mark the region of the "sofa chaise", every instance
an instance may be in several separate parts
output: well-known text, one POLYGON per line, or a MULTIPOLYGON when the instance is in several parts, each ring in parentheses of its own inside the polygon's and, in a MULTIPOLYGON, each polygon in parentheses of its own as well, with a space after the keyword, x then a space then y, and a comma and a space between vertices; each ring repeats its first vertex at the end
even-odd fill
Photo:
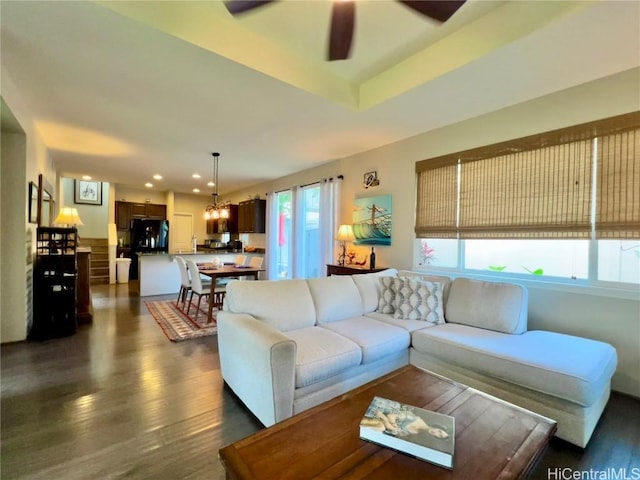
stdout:
POLYGON ((218 314, 218 339, 222 376, 227 384, 264 425, 268 426, 330 399, 409 363, 479 389, 510 402, 558 421, 557 436, 581 447, 585 447, 610 395, 610 381, 617 364, 616 350, 606 343, 547 331, 527 331, 528 292, 520 285, 459 278, 437 277, 390 269, 382 272, 310 279, 248 282, 233 281, 228 284, 223 311, 218 314))

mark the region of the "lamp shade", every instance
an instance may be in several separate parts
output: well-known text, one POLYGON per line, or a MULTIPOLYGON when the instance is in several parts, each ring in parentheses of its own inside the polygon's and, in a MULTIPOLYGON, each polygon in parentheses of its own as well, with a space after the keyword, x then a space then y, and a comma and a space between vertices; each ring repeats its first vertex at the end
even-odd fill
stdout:
POLYGON ((60 225, 69 225, 73 226, 78 225, 84 225, 78 214, 77 209, 72 207, 63 207, 59 212, 53 224, 60 225))
POLYGON ((356 239, 353 232, 352 225, 340 225, 336 238, 339 242, 350 242, 356 239))

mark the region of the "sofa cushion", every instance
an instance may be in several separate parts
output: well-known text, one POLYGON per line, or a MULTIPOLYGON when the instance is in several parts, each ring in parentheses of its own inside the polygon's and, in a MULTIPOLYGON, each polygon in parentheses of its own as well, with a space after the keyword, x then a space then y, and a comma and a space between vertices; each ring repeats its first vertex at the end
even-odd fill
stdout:
POLYGON ((411 333, 414 331, 425 328, 436 326, 436 324, 421 320, 408 320, 396 319, 393 315, 380 313, 381 312, 370 312, 365 314, 365 316, 369 317, 382 322, 399 327, 411 333))
POLYGON ((399 286, 396 288, 396 306, 394 314, 394 318, 408 320, 422 320, 437 324, 444 323, 443 298, 443 285, 439 283, 424 281, 416 278, 408 277, 403 277, 395 279, 399 286))
POLYGON ((365 313, 377 310, 381 287, 379 280, 380 277, 394 277, 398 274, 396 269, 387 269, 379 272, 363 274, 355 274, 351 276, 359 291, 363 306, 363 312, 365 313))
POLYGON ((436 357, 446 362, 499 378, 506 381, 585 406, 589 406, 596 402, 615 370, 617 358, 615 349, 606 343, 547 331, 530 331, 518 336, 456 324, 446 324, 413 332, 412 344, 415 349, 436 357))
POLYGON ((465 278, 456 278, 451 285, 445 310, 447 322, 467 325, 505 333, 518 334, 525 332, 527 328, 528 292, 522 285, 482 281, 465 278))
POLYGON ((344 337, 324 328, 315 326, 286 332, 285 335, 294 340, 297 348, 296 352, 295 381, 296 388, 304 387, 329 378, 361 363, 362 359, 362 352, 358 345, 344 337))
POLYGON ((449 290, 452 280, 449 276, 439 275, 426 274, 422 272, 418 272, 409 270, 398 270, 397 277, 417 277, 422 280, 441 283, 443 286, 443 300, 445 307, 445 313, 446 311, 446 303, 448 298, 449 290))
POLYGON ((363 311, 362 303, 359 291, 350 275, 336 275, 334 276, 309 279, 307 281, 315 307, 317 323, 320 324, 337 321, 356 316, 362 315, 363 311))
POLYGON ((398 285, 395 281, 396 277, 385 276, 379 278, 380 291, 377 310, 378 312, 386 314, 392 314, 395 312, 396 292, 398 285))
POLYGON ((280 331, 289 331, 295 329, 313 326, 316 322, 314 304, 306 280, 281 280, 279 281, 232 281, 226 287, 225 310, 238 313, 246 313, 269 324, 280 331))
POLYGON ((410 341, 410 335, 406 330, 363 316, 359 316, 337 322, 329 323, 322 325, 322 327, 337 333, 349 339, 358 345, 362 350, 362 364, 371 363, 389 354, 408 348, 410 341))

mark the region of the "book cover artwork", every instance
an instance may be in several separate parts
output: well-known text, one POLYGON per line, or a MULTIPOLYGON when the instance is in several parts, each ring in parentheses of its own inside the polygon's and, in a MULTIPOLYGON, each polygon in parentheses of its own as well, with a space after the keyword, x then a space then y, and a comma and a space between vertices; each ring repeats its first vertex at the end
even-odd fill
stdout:
POLYGON ((380 397, 374 397, 365 414, 360 424, 360 438, 388 447, 449 469, 453 468, 455 420, 452 416, 441 414, 380 397))

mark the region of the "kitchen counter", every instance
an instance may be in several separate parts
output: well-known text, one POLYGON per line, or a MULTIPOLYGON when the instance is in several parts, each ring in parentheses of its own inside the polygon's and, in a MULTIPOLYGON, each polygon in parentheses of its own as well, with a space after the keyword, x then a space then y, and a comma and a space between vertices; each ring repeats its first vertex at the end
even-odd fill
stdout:
POLYGON ((204 246, 198 246, 198 252, 209 253, 236 253, 241 254, 239 253, 248 254, 265 254, 265 248, 256 248, 255 250, 249 251, 242 250, 229 248, 225 247, 211 248, 204 246))

